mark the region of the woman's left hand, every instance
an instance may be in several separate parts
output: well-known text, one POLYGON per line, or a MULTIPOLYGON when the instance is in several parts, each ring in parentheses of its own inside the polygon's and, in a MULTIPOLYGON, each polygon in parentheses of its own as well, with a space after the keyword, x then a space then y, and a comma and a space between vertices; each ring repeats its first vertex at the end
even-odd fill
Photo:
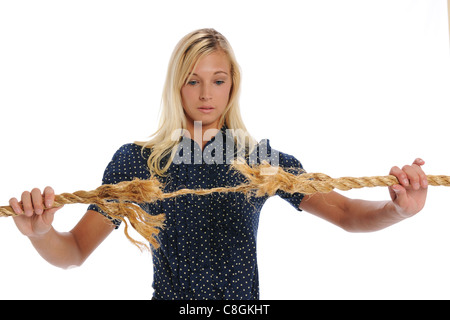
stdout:
POLYGON ((389 190, 393 203, 399 214, 406 218, 414 215, 420 211, 424 207, 426 199, 428 186, 427 178, 421 167, 425 163, 422 159, 418 158, 410 165, 406 165, 401 169, 395 166, 390 170, 390 174, 396 176, 400 183, 389 187, 389 190))

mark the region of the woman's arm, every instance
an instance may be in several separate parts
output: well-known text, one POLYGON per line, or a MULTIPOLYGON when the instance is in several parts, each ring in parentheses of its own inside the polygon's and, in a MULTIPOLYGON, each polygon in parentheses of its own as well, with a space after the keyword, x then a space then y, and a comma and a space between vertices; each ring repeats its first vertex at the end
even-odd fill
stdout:
POLYGON ((42 195, 39 189, 34 189, 30 192, 23 192, 21 202, 14 198, 10 199, 10 205, 18 215, 14 219, 17 227, 24 235, 28 237, 35 248, 44 259, 55 266, 63 268, 69 268, 75 266, 80 266, 103 240, 111 233, 114 228, 113 224, 103 216, 95 211, 88 211, 75 227, 70 232, 59 232, 54 229, 52 225, 54 213, 61 208, 45 209, 45 207, 52 208, 54 200, 54 192, 52 188, 47 187, 42 195))
POLYGON ((401 169, 394 167, 391 169, 390 174, 395 175, 398 179, 400 183, 389 188, 389 192, 391 196, 391 201, 369 201, 353 199, 348 198, 336 192, 332 192, 325 194, 316 194, 305 197, 300 204, 300 208, 326 220, 350 232, 367 232, 380 230, 416 214, 424 207, 427 193, 427 181, 426 176, 420 167, 425 163, 420 159, 416 159, 411 166, 405 166, 401 169))

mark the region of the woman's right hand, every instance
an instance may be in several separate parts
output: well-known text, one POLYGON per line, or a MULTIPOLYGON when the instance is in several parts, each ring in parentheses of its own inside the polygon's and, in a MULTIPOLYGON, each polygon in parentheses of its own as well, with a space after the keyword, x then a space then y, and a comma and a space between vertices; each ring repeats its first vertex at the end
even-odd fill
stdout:
POLYGON ((63 207, 52 208, 55 198, 54 190, 50 187, 46 187, 42 195, 40 190, 36 188, 30 192, 26 191, 22 193, 21 200, 20 202, 15 198, 10 199, 9 203, 17 215, 18 216, 13 217, 16 225, 22 234, 29 237, 39 237, 45 235, 52 228, 52 224, 55 212, 63 207))

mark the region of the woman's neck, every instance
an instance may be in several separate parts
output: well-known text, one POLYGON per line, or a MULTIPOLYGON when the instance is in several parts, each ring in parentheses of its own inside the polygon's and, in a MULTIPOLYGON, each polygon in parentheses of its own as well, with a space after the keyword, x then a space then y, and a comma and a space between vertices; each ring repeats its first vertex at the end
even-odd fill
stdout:
POLYGON ((188 122, 187 127, 187 131, 189 132, 190 138, 196 142, 202 149, 203 150, 207 142, 211 140, 220 130, 218 126, 218 124, 204 125, 199 121, 195 121, 194 123, 190 122, 188 122))

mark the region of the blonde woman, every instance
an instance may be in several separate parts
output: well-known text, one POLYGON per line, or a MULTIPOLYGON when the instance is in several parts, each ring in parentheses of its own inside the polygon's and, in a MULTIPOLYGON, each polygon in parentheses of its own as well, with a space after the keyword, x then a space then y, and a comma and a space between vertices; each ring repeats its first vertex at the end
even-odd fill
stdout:
MULTIPOLYGON (((231 47, 225 37, 213 29, 201 29, 187 35, 177 44, 170 61, 162 101, 162 113, 158 130, 148 142, 125 144, 116 152, 104 173, 103 183, 114 183, 135 178, 147 179, 153 173, 164 183, 167 193, 182 188, 209 188, 221 186, 234 186, 244 181, 243 176, 229 172, 230 161, 239 157, 255 164, 264 160, 293 172, 302 173, 302 165, 295 157, 272 149, 267 140, 257 143, 247 131, 240 114, 239 105, 240 71, 231 47)), ((205 196, 187 195, 141 206, 150 214, 166 213, 166 227, 160 232, 160 248, 154 251, 154 263, 153 299, 259 299, 258 269, 256 254, 256 239, 260 211, 267 197, 246 199, 242 194, 230 193, 205 196)), ((400 184, 389 188, 391 201, 377 202, 350 199, 335 192, 319 195, 287 194, 279 190, 278 195, 293 205, 295 209, 310 212, 350 232, 365 232, 379 230, 414 215, 424 207, 427 191, 427 179, 421 167, 424 163, 420 158, 402 168, 394 167, 389 171, 399 179, 400 184)), ((81 265, 102 241, 118 226, 118 222, 105 223, 106 212, 102 212, 95 206, 90 206, 78 224, 70 232, 58 232, 51 226, 56 209, 50 209, 54 200, 54 190, 48 187, 42 192, 38 189, 23 193, 20 202, 14 198, 9 203, 18 215, 14 220, 21 232, 30 239, 34 247, 49 263, 62 268, 81 265)))

